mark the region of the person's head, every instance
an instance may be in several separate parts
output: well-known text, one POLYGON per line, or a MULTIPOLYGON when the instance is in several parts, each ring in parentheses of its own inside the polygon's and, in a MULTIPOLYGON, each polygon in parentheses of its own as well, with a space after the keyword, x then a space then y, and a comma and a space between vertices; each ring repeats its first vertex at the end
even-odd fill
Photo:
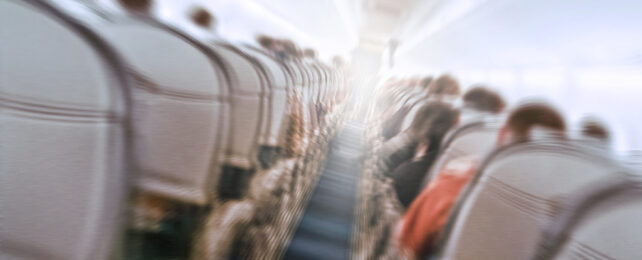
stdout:
POLYGON ((119 4, 129 12, 138 13, 143 13, 147 14, 151 11, 152 1, 153 0, 118 0, 119 4))
POLYGON ((304 57, 315 59, 317 55, 315 50, 310 48, 307 48, 303 50, 303 53, 304 57))
POLYGON ((189 15, 192 22, 200 27, 201 27, 205 29, 211 29, 215 26, 216 20, 214 16, 207 10, 201 6, 197 6, 192 8, 189 15))
POLYGON ((498 139, 498 145, 503 145, 514 142, 528 141, 530 137, 531 131, 536 128, 541 128, 558 133, 563 135, 566 129, 566 125, 563 116, 555 110, 555 109, 548 105, 540 103, 532 103, 519 106, 511 112, 500 132, 498 139))
POLYGON ((266 35, 259 35, 256 39, 259 45, 263 48, 267 50, 272 50, 275 44, 275 40, 272 38, 266 35))
POLYGON ((500 113, 504 108, 506 104, 503 99, 498 93, 487 88, 483 86, 474 86, 466 92, 463 96, 463 101, 465 106, 480 111, 494 113, 500 113))
POLYGON ((283 40, 282 42, 284 54, 290 59, 296 59, 300 57, 300 54, 299 49, 293 41, 289 40, 283 40))
POLYGON ((428 88, 428 95, 441 96, 452 96, 460 94, 460 87, 458 82, 455 78, 447 74, 439 76, 436 80, 432 81, 428 88))
POLYGON ((583 136, 592 138, 608 142, 610 141, 610 135, 607 127, 598 120, 593 118, 584 118, 580 124, 581 128, 581 132, 583 136))
POLYGON ((434 141, 439 142, 451 127, 458 123, 460 113, 449 104, 443 102, 435 101, 427 104, 421 107, 417 112, 410 126, 410 133, 421 142, 428 141, 426 142, 434 141))

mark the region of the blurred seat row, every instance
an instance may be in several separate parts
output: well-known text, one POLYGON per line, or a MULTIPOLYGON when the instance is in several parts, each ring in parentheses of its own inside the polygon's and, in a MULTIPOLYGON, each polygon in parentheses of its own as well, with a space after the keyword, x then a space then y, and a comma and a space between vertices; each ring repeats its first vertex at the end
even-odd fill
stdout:
MULTIPOLYGON (((473 155, 483 158, 471 180, 460 194, 441 234, 435 251, 431 253, 430 259, 639 259, 642 255, 636 245, 642 240, 642 230, 634 219, 642 218, 642 184, 638 170, 631 167, 605 146, 596 145, 595 141, 572 136, 560 138, 544 129, 537 129, 530 139, 497 148, 497 140, 505 115, 476 114, 462 109, 459 125, 450 130, 441 143, 438 156, 424 177, 422 189, 432 184, 450 162, 473 155)), ((386 129, 379 117, 372 117, 365 142, 370 144, 361 186, 362 197, 357 215, 359 243, 352 251, 356 259, 397 259, 406 257, 395 240, 396 224, 401 220, 405 210, 399 203, 390 181, 379 164, 382 145, 385 140, 409 127, 405 123, 386 136, 386 129)), ((420 84, 416 83, 394 89, 389 101, 378 103, 393 106, 392 115, 405 109, 405 118, 397 119, 402 122, 413 116, 410 112, 423 105, 418 99, 434 98, 419 92, 420 84)), ((378 107, 372 107, 372 114, 382 114, 378 107)))
MULTIPOLYGON (((74 2, 34 0, 0 0, 1 39, 0 56, 0 253, 3 259, 105 259, 118 253, 126 229, 152 229, 172 210, 181 215, 182 204, 201 209, 201 218, 187 221, 210 224, 226 216, 223 211, 235 208, 258 208, 265 194, 273 194, 275 200, 300 207, 322 157, 325 146, 337 122, 345 85, 344 77, 340 72, 315 59, 300 61, 281 61, 255 46, 217 41, 204 41, 177 27, 143 15, 112 15, 74 2), (293 187, 279 194, 269 180, 275 178, 279 184, 293 187)), ((190 239, 208 241, 208 236, 215 232, 231 241, 235 231, 224 234, 214 229, 190 239)), ((214 248, 209 244, 198 254, 228 254, 230 249, 214 248)), ((289 215, 269 219, 273 225, 289 225, 283 218, 294 219, 289 215)))

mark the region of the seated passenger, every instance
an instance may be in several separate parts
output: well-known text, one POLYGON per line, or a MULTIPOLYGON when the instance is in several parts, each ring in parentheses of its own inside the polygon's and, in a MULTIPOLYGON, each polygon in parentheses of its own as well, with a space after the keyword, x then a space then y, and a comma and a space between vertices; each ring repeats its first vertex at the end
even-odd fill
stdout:
POLYGON ((608 149, 610 145, 610 136, 609 132, 605 126, 598 119, 592 118, 585 118, 580 122, 581 128, 581 133, 584 140, 591 145, 595 146, 599 148, 608 149))
POLYGON ((310 48, 305 48, 307 49, 302 50, 302 56, 305 58, 314 59, 312 60, 316 59, 317 55, 316 51, 315 50, 310 48))
POLYGON ((393 171, 387 175, 392 178, 397 196, 403 206, 407 208, 410 204, 419 193, 423 179, 428 170, 435 160, 438 154, 440 145, 444 136, 457 122, 459 118, 459 112, 453 108, 448 104, 440 102, 433 102, 421 108, 416 115, 427 119, 423 125, 428 128, 419 132, 426 135, 419 136, 418 145, 414 152, 414 156, 397 167, 393 171))
POLYGON ((427 87, 427 93, 428 97, 434 99, 450 101, 450 99, 455 98, 460 95, 460 87, 459 83, 455 78, 448 74, 445 74, 440 76, 429 84, 427 87))
POLYGON ((216 22, 214 18, 211 13, 202 7, 194 7, 192 11, 190 16, 192 21, 196 24, 204 28, 212 28, 215 26, 216 22))
POLYGON ((222 41, 218 35, 216 31, 216 27, 217 23, 216 18, 208 10, 201 6, 195 6, 190 8, 187 15, 192 23, 196 28, 190 27, 186 28, 190 33, 199 39, 205 42, 215 42, 222 41))
MULTIPOLYGON (((437 97, 449 96, 454 93, 459 94, 459 86, 458 82, 448 75, 441 75, 438 79, 433 81, 431 77, 418 78, 413 80, 415 82, 410 85, 413 86, 420 86, 426 89, 425 93, 429 93, 428 97, 432 96, 437 97), (431 90, 434 86, 435 90, 431 90)), ((408 113, 412 110, 414 104, 404 104, 401 109, 395 112, 382 123, 382 135, 386 141, 387 140, 398 134, 401 129, 401 126, 408 113)), ((442 98, 436 98, 439 100, 442 98)))
POLYGON ((480 117, 501 113, 506 105, 503 99, 498 93, 483 86, 477 85, 468 90, 463 96, 463 105, 461 122, 468 122, 472 120, 480 119, 480 117))
POLYGON ((441 139, 450 127, 456 123, 459 115, 450 105, 445 103, 436 101, 423 106, 417 113, 408 130, 401 133, 384 143, 381 149, 381 160, 379 163, 379 169, 386 173, 397 168, 400 164, 413 158, 417 149, 421 150, 416 156, 421 158, 423 153, 437 149, 441 139))
POLYGON ((120 5, 128 12, 133 15, 141 15, 146 16, 151 14, 152 0, 119 0, 120 5))
POLYGON ((277 48, 276 46, 277 44, 275 39, 266 35, 259 35, 256 40, 261 47, 269 54, 273 57, 276 57, 277 48))
MULTIPOLYGON (((455 159, 445 166, 443 172, 438 175, 436 179, 427 186, 412 204, 397 227, 397 240, 401 251, 413 257, 424 258, 432 253, 444 226, 447 222, 451 211, 461 191, 467 184, 477 170, 477 163, 480 158, 473 156, 455 159)), ((526 104, 516 109, 511 113, 498 135, 497 142, 498 146, 525 141, 530 138, 530 132, 536 128, 543 128, 554 131, 562 136, 566 128, 565 123, 561 115, 551 107, 541 104, 526 104)))

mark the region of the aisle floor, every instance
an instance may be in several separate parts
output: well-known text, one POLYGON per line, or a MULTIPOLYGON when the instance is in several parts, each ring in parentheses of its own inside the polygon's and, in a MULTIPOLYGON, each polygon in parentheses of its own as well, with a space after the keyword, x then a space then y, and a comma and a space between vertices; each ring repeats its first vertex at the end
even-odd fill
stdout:
POLYGON ((361 123, 353 122, 348 122, 331 142, 327 161, 319 180, 308 204, 305 212, 284 255, 284 259, 349 259, 350 245, 357 191, 357 181, 361 171, 362 163, 359 159, 362 151, 361 139, 364 127, 361 123))

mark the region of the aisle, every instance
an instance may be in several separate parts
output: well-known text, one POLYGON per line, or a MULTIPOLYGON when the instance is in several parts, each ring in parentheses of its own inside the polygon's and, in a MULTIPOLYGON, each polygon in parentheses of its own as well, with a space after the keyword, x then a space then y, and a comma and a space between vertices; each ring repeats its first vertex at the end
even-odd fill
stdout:
POLYGON ((361 139, 364 128, 362 124, 349 121, 331 142, 328 158, 325 167, 300 223, 285 254, 283 259, 348 259, 350 252, 351 231, 353 227, 354 208, 356 204, 357 180, 361 170, 361 163, 358 159, 362 151, 361 139))

